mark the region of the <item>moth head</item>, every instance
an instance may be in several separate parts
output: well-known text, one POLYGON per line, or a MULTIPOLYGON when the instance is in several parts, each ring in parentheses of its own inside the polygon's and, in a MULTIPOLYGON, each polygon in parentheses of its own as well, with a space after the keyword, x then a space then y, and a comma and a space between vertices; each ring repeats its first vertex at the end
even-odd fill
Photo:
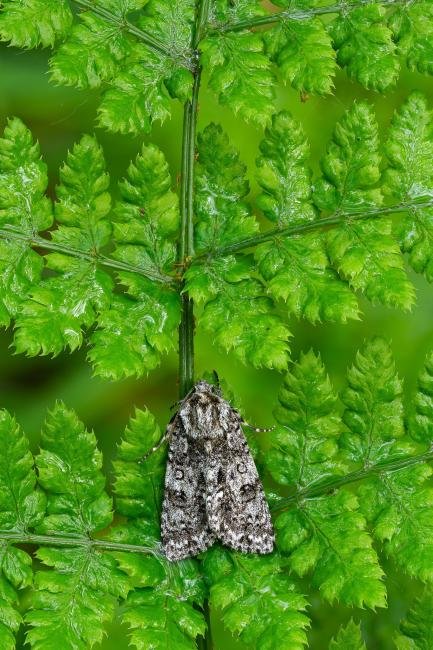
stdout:
POLYGON ((195 386, 195 393, 200 394, 213 394, 219 396, 221 396, 221 392, 218 386, 210 384, 206 381, 204 380, 200 380, 195 386))

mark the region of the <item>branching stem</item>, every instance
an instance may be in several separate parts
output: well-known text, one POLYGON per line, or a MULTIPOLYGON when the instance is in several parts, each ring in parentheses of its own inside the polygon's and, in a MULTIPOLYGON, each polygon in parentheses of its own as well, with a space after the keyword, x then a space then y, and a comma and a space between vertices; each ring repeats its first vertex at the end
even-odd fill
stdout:
POLYGON ((69 256, 78 258, 121 271, 125 271, 144 276, 151 280, 167 284, 171 284, 176 282, 174 277, 157 272, 153 269, 149 269, 142 267, 138 267, 104 255, 98 252, 89 251, 85 251, 60 244, 37 235, 29 235, 8 227, 0 228, 0 239, 26 242, 29 246, 42 249, 49 251, 58 252, 69 256))
POLYGON ((253 248, 261 244, 281 237, 288 238, 310 233, 315 231, 328 229, 342 225, 346 221, 359 221, 406 212, 417 209, 433 208, 433 200, 419 202, 409 202, 388 206, 361 210, 344 213, 340 212, 302 224, 289 226, 284 228, 274 228, 245 239, 214 250, 204 251, 195 257, 195 259, 221 257, 247 249, 253 248))
POLYGON ((159 552, 153 548, 146 546, 128 544, 96 539, 64 536, 60 535, 40 535, 31 533, 4 531, 0 531, 0 541, 18 544, 29 544, 41 546, 66 547, 82 547, 105 551, 118 552, 122 551, 150 555, 161 556, 159 552))
POLYGON ((402 470, 417 464, 429 462, 433 460, 433 448, 425 452, 417 455, 400 457, 389 461, 371 465, 343 476, 333 477, 315 485, 298 490, 291 495, 279 501, 272 509, 274 512, 285 510, 296 505, 299 501, 323 496, 346 485, 368 479, 386 473, 402 470))
POLYGON ((364 5, 376 4, 381 6, 400 5, 406 5, 408 0, 383 0, 370 2, 372 0, 359 0, 359 2, 343 2, 321 7, 316 7, 306 10, 288 10, 251 18, 232 23, 228 23, 214 28, 214 29, 208 33, 213 34, 234 32, 261 27, 271 26, 279 22, 283 22, 287 20, 299 21, 312 19, 317 16, 330 14, 347 13, 364 5))

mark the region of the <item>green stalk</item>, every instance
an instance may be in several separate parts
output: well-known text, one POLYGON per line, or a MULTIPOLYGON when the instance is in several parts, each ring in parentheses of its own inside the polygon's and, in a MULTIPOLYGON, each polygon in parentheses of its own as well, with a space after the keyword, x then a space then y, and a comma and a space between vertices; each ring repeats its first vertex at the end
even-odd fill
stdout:
POLYGON ((286 238, 295 237, 319 230, 327 230, 339 226, 345 222, 352 222, 383 217, 383 216, 397 214, 407 212, 413 210, 419 210, 433 207, 433 200, 419 202, 406 202, 384 207, 365 209, 344 213, 340 212, 305 223, 297 225, 293 225, 282 228, 274 228, 215 250, 207 250, 201 253, 195 259, 205 259, 211 257, 221 257, 247 249, 253 248, 259 245, 281 237, 286 238))
POLYGON ((390 5, 407 5, 406 0, 380 0, 372 3, 370 0, 360 0, 359 2, 347 3, 344 2, 322 7, 317 7, 305 10, 287 10, 273 13, 263 16, 258 16, 232 23, 228 23, 212 29, 210 33, 215 34, 221 33, 234 32, 261 27, 270 27, 276 23, 291 20, 296 21, 309 20, 317 16, 331 14, 346 13, 363 5, 376 4, 386 7, 390 5))
POLYGON ((355 471, 343 476, 333 477, 316 485, 306 487, 295 492, 291 495, 279 501, 272 509, 275 512, 283 511, 297 505, 299 501, 323 496, 341 488, 341 487, 387 473, 399 471, 418 464, 431 462, 433 459, 433 448, 426 452, 412 456, 405 456, 376 464, 355 471))
MULTIPOLYGON (((194 81, 192 99, 185 104, 184 111, 181 180, 181 230, 178 254, 178 263, 185 270, 189 264, 194 252, 194 172, 198 103, 201 79, 201 67, 198 62, 194 70, 194 81)), ((181 321, 179 329, 179 394, 181 399, 189 392, 194 383, 194 306, 192 300, 184 289, 183 282, 181 301, 181 321)), ((209 0, 202 0, 197 9, 197 17, 193 33, 192 48, 198 57, 197 48, 203 34, 207 20, 209 8, 209 0)))
POLYGON ((4 228, 0 228, 0 240, 4 240, 8 241, 12 240, 24 242, 31 247, 48 251, 58 252, 68 256, 77 258, 109 268, 113 268, 120 271, 125 271, 143 276, 153 281, 168 284, 176 284, 175 278, 153 269, 143 267, 139 267, 107 256, 102 254, 98 251, 85 251, 64 245, 37 235, 31 235, 19 231, 6 225, 4 228))

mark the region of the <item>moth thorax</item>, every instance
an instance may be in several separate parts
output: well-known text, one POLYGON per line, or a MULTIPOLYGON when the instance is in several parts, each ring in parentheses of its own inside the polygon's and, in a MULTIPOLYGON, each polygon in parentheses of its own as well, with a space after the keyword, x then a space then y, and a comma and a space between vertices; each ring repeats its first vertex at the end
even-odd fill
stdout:
POLYGON ((185 433, 190 439, 199 440, 214 440, 226 438, 226 429, 225 424, 214 404, 206 403, 197 400, 191 403, 185 403, 179 411, 185 433))

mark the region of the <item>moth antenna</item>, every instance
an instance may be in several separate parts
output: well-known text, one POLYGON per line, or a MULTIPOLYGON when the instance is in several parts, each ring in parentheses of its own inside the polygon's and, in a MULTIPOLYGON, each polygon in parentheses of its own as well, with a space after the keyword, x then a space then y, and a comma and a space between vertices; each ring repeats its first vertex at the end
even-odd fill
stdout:
POLYGON ((244 420, 242 420, 242 424, 248 428, 249 428, 255 432, 260 433, 270 432, 275 430, 275 425, 271 427, 266 428, 256 427, 252 425, 244 420))
POLYGON ((166 432, 157 444, 153 447, 144 455, 138 460, 138 463, 141 464, 144 462, 154 453, 168 440, 169 436, 170 435, 166 432))

